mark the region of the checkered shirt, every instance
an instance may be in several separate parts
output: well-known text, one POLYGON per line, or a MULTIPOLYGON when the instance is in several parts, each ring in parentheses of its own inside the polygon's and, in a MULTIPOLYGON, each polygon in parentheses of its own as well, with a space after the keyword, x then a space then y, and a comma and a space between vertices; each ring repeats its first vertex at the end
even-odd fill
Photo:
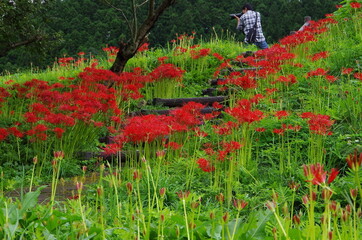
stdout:
POLYGON ((246 37, 250 29, 254 27, 256 15, 257 13, 257 25, 256 42, 260 42, 265 41, 265 38, 262 31, 261 20, 260 14, 261 13, 250 10, 247 11, 247 12, 240 17, 240 23, 237 27, 237 29, 244 32, 244 33, 246 37))

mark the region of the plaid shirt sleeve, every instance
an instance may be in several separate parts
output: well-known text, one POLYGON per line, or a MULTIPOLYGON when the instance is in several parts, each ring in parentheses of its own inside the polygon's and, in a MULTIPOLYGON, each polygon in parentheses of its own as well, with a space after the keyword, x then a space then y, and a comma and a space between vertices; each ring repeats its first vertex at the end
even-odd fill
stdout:
POLYGON ((255 23, 256 13, 257 15, 257 28, 256 41, 258 42, 265 41, 265 38, 263 34, 261 24, 261 20, 260 13, 258 12, 252 11, 250 10, 246 12, 248 13, 243 14, 240 18, 240 23, 237 27, 237 29, 243 31, 245 35, 246 36, 249 31, 249 29, 253 28, 253 27, 255 23))

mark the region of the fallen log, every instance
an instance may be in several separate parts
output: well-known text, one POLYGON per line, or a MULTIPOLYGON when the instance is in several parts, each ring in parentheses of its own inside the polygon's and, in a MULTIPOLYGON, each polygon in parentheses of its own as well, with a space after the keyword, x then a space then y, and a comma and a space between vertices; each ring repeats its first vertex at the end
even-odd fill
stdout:
POLYGON ((228 98, 225 96, 215 96, 211 97, 202 97, 186 98, 166 99, 158 98, 154 98, 152 102, 154 106, 155 105, 160 105, 170 107, 180 107, 187 103, 191 102, 195 102, 200 103, 206 105, 210 105, 215 102, 223 102, 228 98))

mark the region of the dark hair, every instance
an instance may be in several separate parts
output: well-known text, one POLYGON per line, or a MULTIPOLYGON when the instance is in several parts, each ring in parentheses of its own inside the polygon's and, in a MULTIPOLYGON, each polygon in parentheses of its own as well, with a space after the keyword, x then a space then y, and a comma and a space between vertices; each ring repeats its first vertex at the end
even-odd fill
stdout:
POLYGON ((251 4, 247 3, 243 5, 242 10, 246 9, 249 10, 253 10, 253 6, 252 8, 251 4))

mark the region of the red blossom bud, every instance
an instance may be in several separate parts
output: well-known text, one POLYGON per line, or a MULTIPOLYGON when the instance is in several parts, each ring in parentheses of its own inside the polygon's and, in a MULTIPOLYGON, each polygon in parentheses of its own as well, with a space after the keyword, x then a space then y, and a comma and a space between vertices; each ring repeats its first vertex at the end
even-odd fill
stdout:
POLYGON ((132 193, 133 187, 132 183, 128 182, 127 182, 126 186, 127 190, 127 193, 130 195, 132 193))
POLYGON ((355 189, 350 189, 350 194, 354 201, 355 200, 356 200, 358 193, 358 188, 353 188, 355 189))
POLYGON ((221 204, 224 202, 224 195, 221 193, 217 195, 216 196, 217 201, 221 204))
POLYGON ((97 190, 97 192, 98 196, 102 196, 103 194, 103 188, 102 187, 98 187, 97 190))
POLYGON ((140 173, 138 170, 135 170, 133 173, 133 179, 137 181, 139 181, 142 177, 141 171, 140 173))
POLYGON ((223 221, 226 222, 228 221, 229 217, 229 215, 227 211, 222 217, 223 221))
POLYGON ((164 197, 166 192, 166 187, 165 189, 164 187, 160 189, 159 192, 161 197, 164 197))
POLYGON ((83 183, 82 182, 78 182, 77 181, 76 186, 77 191, 81 191, 83 188, 83 183))
POLYGON ((199 204, 199 202, 192 202, 191 204, 191 208, 195 209, 198 208, 199 204))
POLYGON ((33 164, 36 165, 38 161, 38 157, 36 155, 33 159, 33 164))
POLYGON ((248 203, 243 200, 235 199, 234 198, 233 203, 234 207, 239 211, 240 211, 245 208, 248 204, 248 203))
POLYGON ((293 218, 293 222, 295 225, 299 225, 301 221, 299 216, 298 215, 294 215, 293 218))

